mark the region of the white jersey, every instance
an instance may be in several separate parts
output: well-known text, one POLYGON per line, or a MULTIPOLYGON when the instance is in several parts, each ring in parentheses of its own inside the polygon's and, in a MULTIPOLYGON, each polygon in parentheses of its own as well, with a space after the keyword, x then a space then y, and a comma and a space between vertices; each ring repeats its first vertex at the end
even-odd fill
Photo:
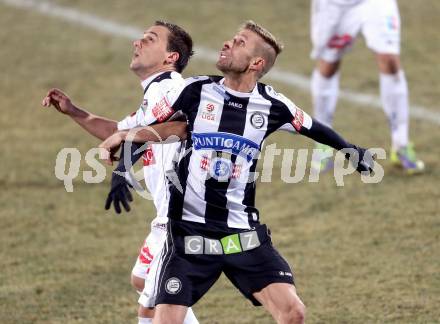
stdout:
MULTIPOLYGON (((169 197, 168 186, 166 176, 166 171, 172 169, 172 162, 175 154, 182 144, 173 142, 172 144, 154 144, 149 146, 142 158, 144 167, 143 168, 146 186, 152 196, 157 212, 157 217, 153 220, 152 227, 157 223, 162 224, 167 222, 167 216, 169 197)), ((139 109, 118 123, 118 130, 125 130, 137 127, 147 126, 145 118, 147 112, 161 111, 167 104, 163 101, 169 91, 175 88, 181 88, 185 82, 181 75, 176 72, 166 72, 158 74, 152 76, 142 82, 142 86, 144 89, 144 97, 139 109)))
POLYGON ((348 6, 356 5, 357 4, 365 0, 329 0, 329 1, 339 5, 348 6))

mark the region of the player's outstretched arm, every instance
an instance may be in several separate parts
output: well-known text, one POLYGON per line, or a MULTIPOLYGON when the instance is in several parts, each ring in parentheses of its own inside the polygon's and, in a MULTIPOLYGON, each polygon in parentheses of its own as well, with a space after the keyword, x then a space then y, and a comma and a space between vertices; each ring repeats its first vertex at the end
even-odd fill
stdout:
POLYGON ((327 145, 336 149, 336 150, 349 149, 353 149, 357 157, 355 158, 353 154, 347 153, 346 158, 351 160, 352 162, 357 161, 355 166, 358 172, 366 171, 370 173, 373 169, 373 159, 366 149, 355 145, 348 142, 332 129, 328 127, 316 120, 312 118, 312 123, 310 128, 301 127, 298 132, 302 135, 306 136, 320 143, 327 145))
POLYGON ((110 136, 98 146, 103 149, 101 155, 101 159, 105 159, 110 166, 114 160, 114 154, 119 148, 122 142, 146 143, 165 144, 180 141, 186 139, 187 133, 187 123, 180 121, 173 121, 171 122, 156 124, 151 126, 139 127, 128 130, 119 131, 110 136))
POLYGON ((53 106, 58 111, 69 116, 84 129, 92 135, 102 140, 106 139, 112 134, 117 131, 117 122, 109 119, 92 114, 74 105, 69 97, 62 91, 54 88, 48 91, 47 95, 43 98, 42 105, 45 107, 53 106))

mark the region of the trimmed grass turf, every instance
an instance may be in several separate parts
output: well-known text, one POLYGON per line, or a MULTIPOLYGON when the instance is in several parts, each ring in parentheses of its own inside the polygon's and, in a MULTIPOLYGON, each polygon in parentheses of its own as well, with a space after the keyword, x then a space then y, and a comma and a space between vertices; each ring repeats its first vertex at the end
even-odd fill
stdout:
MULTIPOLYGON (((102 209, 109 184, 91 185, 76 180, 73 193, 67 193, 53 174, 56 154, 62 147, 78 147, 83 155, 98 142, 85 134, 64 116, 40 107, 40 102, 49 87, 56 86, 66 90, 76 103, 96 113, 119 119, 137 108, 141 93, 138 82, 128 69, 131 50, 129 40, 106 36, 56 19, 0 5, 0 71, 1 116, 2 167, 0 173, 0 254, 0 323, 135 323, 136 295, 129 285, 129 275, 139 247, 147 232, 146 220, 151 220, 154 213, 152 203, 136 198, 132 213, 119 217, 102 209)), ((271 227, 275 244, 294 268, 299 292, 308 307, 308 323, 435 323, 440 317, 439 211, 438 126, 412 120, 411 130, 419 152, 428 165, 428 173, 417 177, 405 178, 382 162, 386 170, 384 181, 377 185, 363 185, 356 175, 346 178, 346 187, 337 188, 331 176, 323 177, 319 183, 286 184, 281 182, 279 172, 275 169, 272 183, 259 183, 257 202, 263 219, 271 227)), ((249 17, 267 25, 289 45, 276 66, 289 70, 309 74, 313 65, 308 58, 308 3, 300 0, 295 8, 286 1, 273 1, 276 15, 269 13, 263 1, 250 1, 239 7, 233 1, 150 3, 141 2, 56 1, 117 21, 142 27, 157 18, 166 18, 182 24, 194 35, 196 43, 216 48, 233 33, 240 22, 249 17), (193 12, 196 7, 203 28, 195 21, 193 12)), ((437 1, 428 1, 422 6, 407 0, 400 2, 404 24, 403 58, 410 84, 412 101, 436 109, 440 97, 437 91, 440 81, 435 52, 438 48, 437 23, 434 19, 437 1)), ((272 320, 263 310, 253 308, 223 277, 194 309, 203 323, 268 323, 272 320)), ((335 128, 352 141, 363 145, 388 147, 389 137, 385 118, 380 111, 362 111, 341 100, 337 111, 335 128)), ((377 77, 372 56, 360 42, 344 63, 343 86, 376 94, 377 77)), ((278 133, 267 142, 283 147, 296 148, 313 147, 309 140, 278 133)), ((310 96, 284 85, 276 85, 277 89, 292 98, 300 106, 310 112, 310 96)), ((186 74, 215 72, 212 66, 193 61, 186 74)), ((90 169, 82 163, 81 171, 90 169)))

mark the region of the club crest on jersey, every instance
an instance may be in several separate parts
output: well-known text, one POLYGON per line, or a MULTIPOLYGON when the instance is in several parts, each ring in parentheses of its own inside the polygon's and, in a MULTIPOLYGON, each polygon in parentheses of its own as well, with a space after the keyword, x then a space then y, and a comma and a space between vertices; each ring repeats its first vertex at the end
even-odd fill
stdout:
POLYGON ((238 135, 226 133, 218 132, 213 133, 193 133, 192 138, 193 142, 193 146, 195 150, 211 150, 229 153, 242 156, 249 162, 258 156, 259 152, 259 145, 252 141, 248 139, 238 135))
POLYGON ((261 129, 264 125, 265 123, 265 119, 263 114, 259 112, 256 112, 251 115, 250 120, 253 127, 257 129, 261 129))
POLYGON ((201 114, 201 118, 208 121, 215 121, 216 115, 217 106, 213 103, 209 102, 205 104, 204 103, 201 114))
POLYGON ((168 294, 170 294, 174 295, 179 293, 182 287, 182 284, 180 280, 176 277, 172 277, 167 280, 165 284, 165 289, 168 294))

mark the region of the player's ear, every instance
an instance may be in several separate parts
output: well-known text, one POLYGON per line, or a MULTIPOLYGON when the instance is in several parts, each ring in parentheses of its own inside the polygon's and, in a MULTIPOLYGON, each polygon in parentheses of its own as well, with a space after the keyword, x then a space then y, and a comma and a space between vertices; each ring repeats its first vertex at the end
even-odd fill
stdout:
POLYGON ((165 63, 170 64, 174 64, 178 61, 179 57, 179 53, 177 52, 169 52, 167 56, 166 55, 165 63))
POLYGON ((265 58, 260 57, 256 57, 251 60, 250 67, 248 67, 252 70, 261 72, 261 70, 262 72, 266 63, 264 59, 265 58))

